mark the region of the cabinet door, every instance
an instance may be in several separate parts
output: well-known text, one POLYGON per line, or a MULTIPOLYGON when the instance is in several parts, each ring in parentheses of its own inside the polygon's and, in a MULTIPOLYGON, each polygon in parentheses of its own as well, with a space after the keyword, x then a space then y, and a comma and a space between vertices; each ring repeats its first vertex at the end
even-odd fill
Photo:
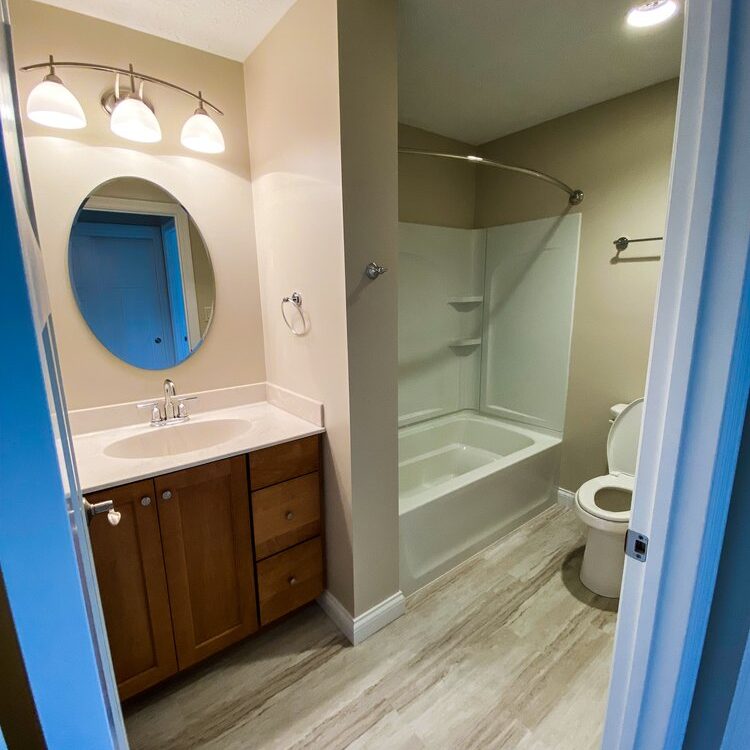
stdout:
POLYGON ((257 620, 246 462, 244 455, 158 477, 155 483, 179 667, 183 669, 241 639, 257 630, 257 620))
POLYGON ((177 666, 158 519, 153 483, 149 480, 87 495, 88 502, 95 503, 111 499, 122 518, 116 527, 109 524, 106 513, 92 518, 89 529, 97 577, 113 663, 121 699, 125 699, 161 681, 177 671, 177 666))

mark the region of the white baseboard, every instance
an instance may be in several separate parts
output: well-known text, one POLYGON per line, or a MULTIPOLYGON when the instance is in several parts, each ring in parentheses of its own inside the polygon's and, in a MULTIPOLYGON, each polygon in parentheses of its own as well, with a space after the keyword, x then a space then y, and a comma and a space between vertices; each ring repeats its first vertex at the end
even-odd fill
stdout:
POLYGON ((319 605, 328 616, 352 644, 356 646, 401 616, 405 613, 405 598, 401 590, 394 594, 357 617, 353 617, 331 592, 326 589, 317 601, 319 605))
POLYGON ((575 500, 575 493, 568 490, 562 488, 558 488, 557 501, 560 505, 568 509, 573 509, 575 500))

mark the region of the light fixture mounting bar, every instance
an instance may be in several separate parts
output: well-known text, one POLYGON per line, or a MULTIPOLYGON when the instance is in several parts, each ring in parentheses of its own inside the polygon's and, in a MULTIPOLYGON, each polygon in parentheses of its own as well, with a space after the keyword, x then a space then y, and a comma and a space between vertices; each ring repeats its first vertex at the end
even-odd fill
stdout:
POLYGON ((466 155, 438 152, 422 149, 403 147, 399 147, 398 152, 402 153, 468 161, 473 164, 488 166, 533 177, 551 184, 568 194, 569 205, 578 205, 583 201, 584 195, 582 190, 575 189, 558 179, 545 173, 529 168, 511 165, 472 155, 466 155))
POLYGON ((171 82, 133 70, 132 68, 122 68, 100 64, 71 61, 56 61, 51 58, 47 61, 21 67, 21 71, 27 71, 46 68, 69 68, 93 70, 131 76, 140 80, 176 90, 197 100, 204 105, 209 107, 219 115, 224 115, 223 111, 202 96, 200 92, 196 93, 171 82))

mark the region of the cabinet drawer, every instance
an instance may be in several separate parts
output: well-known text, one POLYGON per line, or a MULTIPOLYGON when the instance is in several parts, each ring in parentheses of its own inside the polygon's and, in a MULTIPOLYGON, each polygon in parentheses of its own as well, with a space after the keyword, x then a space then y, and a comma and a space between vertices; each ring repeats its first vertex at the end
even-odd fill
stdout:
POLYGON ((323 590, 323 567, 321 538, 318 537, 259 562, 257 566, 261 625, 265 625, 292 611, 317 597, 323 590))
POLYGON ((274 485, 252 493, 252 502, 256 559, 260 560, 320 534, 320 495, 319 474, 315 472, 298 478, 274 485))
POLYGON ((285 443, 250 453, 250 475, 251 489, 255 490, 304 475, 318 470, 319 460, 319 436, 315 435, 299 440, 285 443))

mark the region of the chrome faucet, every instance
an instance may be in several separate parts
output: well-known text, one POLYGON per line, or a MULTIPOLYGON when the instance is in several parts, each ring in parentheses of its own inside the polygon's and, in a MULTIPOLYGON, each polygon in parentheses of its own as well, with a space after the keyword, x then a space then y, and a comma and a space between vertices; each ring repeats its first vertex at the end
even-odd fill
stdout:
POLYGON ((197 396, 177 396, 175 386, 172 380, 168 378, 163 382, 164 399, 162 403, 153 400, 136 404, 138 408, 148 408, 151 412, 151 426, 161 426, 187 421, 189 416, 185 402, 197 399, 197 396))
POLYGON ((164 414, 165 420, 174 419, 175 415, 174 410, 174 405, 172 400, 176 395, 175 385, 170 378, 165 379, 163 384, 164 396, 164 414))

